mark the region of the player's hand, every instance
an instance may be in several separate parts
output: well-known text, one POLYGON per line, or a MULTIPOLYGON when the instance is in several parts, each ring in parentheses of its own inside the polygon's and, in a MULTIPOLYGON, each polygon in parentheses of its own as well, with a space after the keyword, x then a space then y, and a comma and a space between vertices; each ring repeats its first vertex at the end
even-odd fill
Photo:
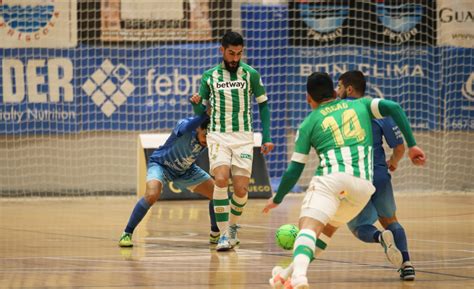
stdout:
POLYGON ((263 144, 262 143, 261 149, 261 153, 265 155, 266 155, 274 149, 274 144, 272 142, 268 142, 263 144))
POLYGON ((271 199, 268 199, 267 203, 263 210, 261 211, 264 213, 268 213, 270 210, 275 208, 278 207, 279 204, 274 203, 273 201, 273 197, 269 198, 271 199))
POLYGON ((416 146, 409 148, 408 155, 413 164, 418 166, 422 166, 424 165, 426 161, 426 157, 425 154, 421 148, 417 146, 416 146))
POLYGON ((398 161, 396 161, 391 158, 386 162, 389 170, 393 172, 394 171, 397 169, 398 165, 398 161))
POLYGON ((201 101, 201 96, 200 98, 199 94, 195 94, 190 98, 190 102, 194 104, 199 104, 201 101))

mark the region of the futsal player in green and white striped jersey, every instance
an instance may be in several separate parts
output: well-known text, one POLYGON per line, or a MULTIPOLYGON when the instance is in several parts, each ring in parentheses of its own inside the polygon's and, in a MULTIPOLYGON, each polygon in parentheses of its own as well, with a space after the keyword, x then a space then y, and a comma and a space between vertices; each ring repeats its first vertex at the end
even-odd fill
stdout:
POLYGON ((273 271, 270 283, 275 288, 286 282, 288 288, 308 288, 308 281, 306 276, 308 265, 313 259, 318 238, 327 224, 337 228, 354 218, 364 207, 375 190, 372 184, 373 168, 371 119, 391 116, 399 127, 409 147, 409 157, 415 165, 423 165, 425 161, 424 152, 417 146, 406 115, 397 103, 387 100, 364 98, 350 101, 337 99, 332 80, 328 74, 316 72, 310 75, 307 82, 307 101, 313 110, 300 126, 297 134, 295 149, 289 166, 283 176, 276 195, 269 200, 264 210, 265 213, 279 205, 284 197, 297 182, 309 157, 310 148, 314 148, 320 158, 320 163, 309 185, 302 205, 299 222, 300 231, 294 245, 292 266, 293 272, 290 279, 281 272, 291 272, 291 270, 273 271))
MULTIPOLYGON (((231 249, 240 242, 237 237, 237 222, 242 213, 248 198, 248 187, 252 170, 253 150, 254 143, 253 136, 252 104, 254 98, 258 104, 262 126, 262 139, 261 150, 265 155, 275 148, 270 136, 270 111, 267 103, 268 99, 259 73, 249 65, 241 61, 244 45, 242 36, 235 32, 229 31, 222 38, 220 50, 223 55, 223 61, 216 66, 206 71, 202 76, 199 94, 191 97, 195 112, 199 115, 205 113, 206 106, 211 108, 210 121, 207 139, 211 174, 215 177, 215 186, 213 196, 213 201, 216 220, 221 234, 215 250, 224 251, 231 249), (227 193, 231 172, 234 192, 230 200, 227 193)), ((211 237, 218 232, 211 232, 211 237)))

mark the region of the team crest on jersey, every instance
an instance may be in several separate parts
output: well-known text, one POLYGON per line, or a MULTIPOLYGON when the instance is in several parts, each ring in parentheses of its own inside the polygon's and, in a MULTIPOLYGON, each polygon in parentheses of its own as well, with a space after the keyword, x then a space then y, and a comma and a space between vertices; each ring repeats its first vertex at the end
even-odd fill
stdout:
POLYGON ((222 82, 216 82, 214 85, 214 86, 216 90, 221 90, 240 89, 245 89, 247 85, 248 84, 244 81, 224 81, 222 82))

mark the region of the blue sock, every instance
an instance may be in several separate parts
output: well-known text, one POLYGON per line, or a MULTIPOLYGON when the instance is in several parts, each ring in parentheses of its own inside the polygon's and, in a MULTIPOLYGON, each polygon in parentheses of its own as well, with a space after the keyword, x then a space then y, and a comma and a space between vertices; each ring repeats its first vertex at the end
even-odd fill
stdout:
POLYGON ((378 236, 380 233, 376 227, 372 225, 361 225, 355 229, 355 234, 357 238, 364 242, 370 243, 374 243, 378 242, 378 236), (377 239, 376 237, 377 234, 377 239))
POLYGON ((408 251, 408 248, 406 235, 403 227, 397 222, 395 222, 386 227, 388 228, 387 229, 391 231, 394 237, 394 240, 397 247, 401 252, 403 257, 403 262, 409 261, 410 259, 408 251))
POLYGON ((125 230, 126 233, 130 233, 132 234, 137 225, 138 225, 146 214, 150 207, 146 200, 142 197, 137 203, 135 206, 134 210, 133 210, 125 230))
POLYGON ((211 231, 214 232, 219 232, 219 229, 217 224, 216 221, 214 209, 213 200, 210 200, 209 203, 209 213, 211 225, 211 231))

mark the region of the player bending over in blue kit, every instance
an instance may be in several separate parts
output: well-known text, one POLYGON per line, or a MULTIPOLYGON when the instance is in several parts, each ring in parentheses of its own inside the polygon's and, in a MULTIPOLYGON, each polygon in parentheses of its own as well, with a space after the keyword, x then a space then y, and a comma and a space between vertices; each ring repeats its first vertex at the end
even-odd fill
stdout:
MULTIPOLYGON (((370 243, 379 243, 383 246, 388 259, 400 272, 400 277, 405 280, 415 280, 415 271, 409 257, 406 235, 404 229, 397 220, 396 213, 396 206, 392 187, 390 171, 395 171, 405 152, 405 147, 401 132, 391 117, 372 120, 374 170, 373 183, 376 189, 370 200, 363 210, 351 221, 348 223, 348 227, 356 237, 362 241, 370 243), (391 157, 387 161, 383 145, 383 136, 389 147, 393 149, 391 157), (378 220, 385 230, 380 232, 373 224, 378 220)), ((337 90, 338 96, 342 99, 357 99, 363 97, 366 89, 366 81, 364 75, 359 71, 348 71, 340 76, 337 90)))
MULTIPOLYGON (((146 189, 145 195, 138 201, 133 210, 127 225, 119 241, 119 247, 133 247, 132 236, 135 228, 139 224, 150 208, 159 198, 164 185, 169 182, 173 182, 177 187, 184 188, 199 193, 212 201, 214 187, 214 183, 209 174, 195 164, 197 157, 203 152, 207 145, 206 138, 209 119, 207 113, 201 116, 188 118, 180 120, 165 143, 165 144, 154 151, 149 160, 148 165, 146 189)), ((211 231, 218 231, 217 224, 215 223, 214 210, 211 202, 210 208, 211 224, 211 231)), ((214 241, 217 244, 218 235, 214 241)), ((211 244, 213 240, 211 235, 211 244)))

